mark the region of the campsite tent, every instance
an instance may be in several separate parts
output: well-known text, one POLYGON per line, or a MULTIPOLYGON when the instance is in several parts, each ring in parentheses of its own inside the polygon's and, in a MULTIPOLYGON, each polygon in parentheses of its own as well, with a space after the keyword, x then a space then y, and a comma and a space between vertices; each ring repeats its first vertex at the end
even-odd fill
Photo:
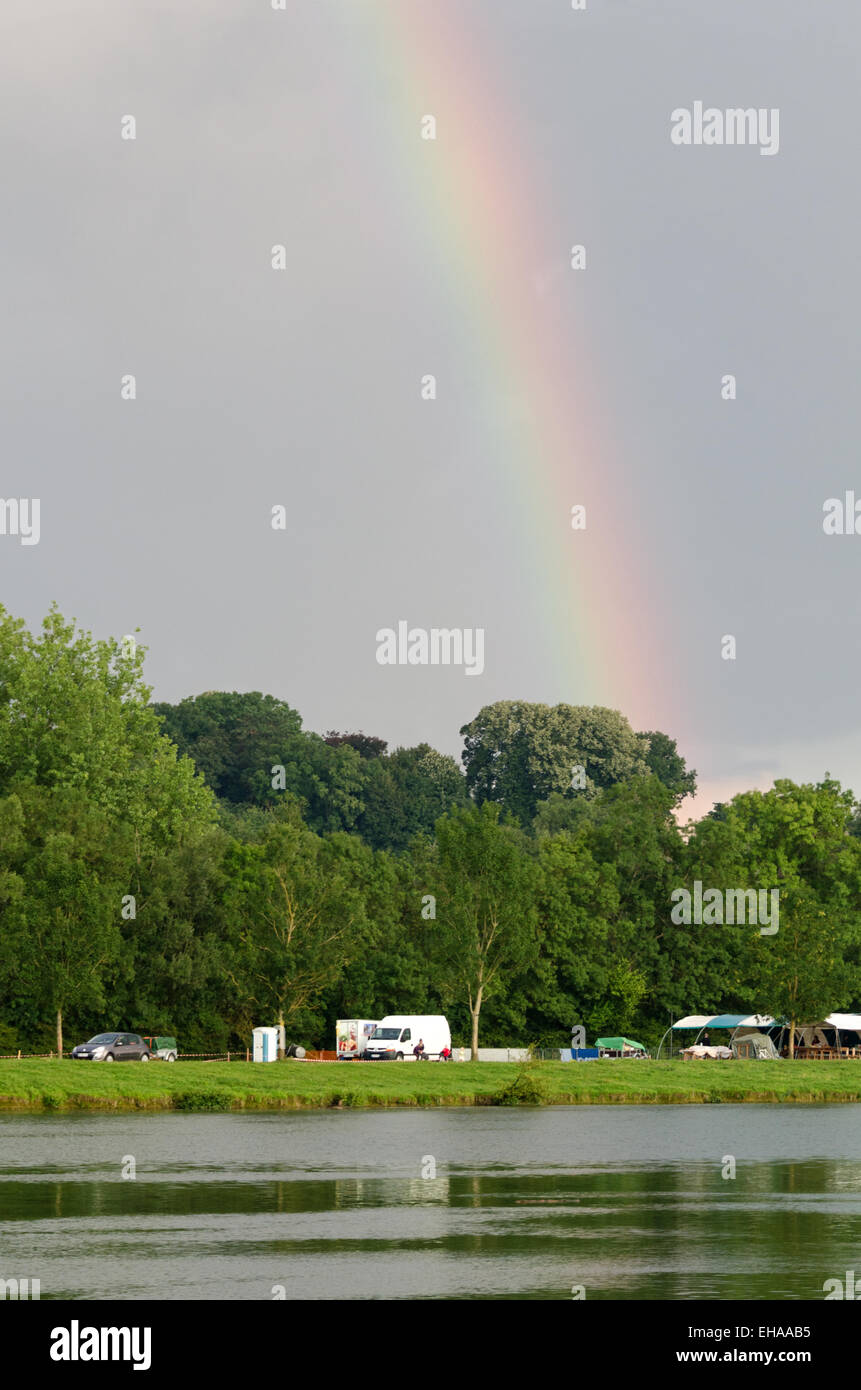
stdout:
MULTIPOLYGON (((861 1044, 861 1015, 855 1014, 833 1013, 818 1022, 796 1024, 795 1034, 795 1049, 839 1048, 858 1049, 861 1044)), ((780 1038, 780 1047, 788 1042, 788 1025, 784 1025, 780 1038)))
MULTIPOLYGON (((788 1034, 788 1028, 784 1020, 777 1020, 768 1015, 748 1015, 722 1014, 718 1015, 689 1015, 672 1024, 666 1031, 655 1054, 659 1057, 670 1033, 689 1031, 696 1033, 693 1046, 699 1043, 700 1036, 705 1029, 728 1029, 731 1034, 729 1044, 735 1056, 748 1055, 762 1057, 779 1056, 788 1034), (756 1034, 767 1040, 769 1047, 760 1042, 761 1050, 746 1048, 744 1053, 736 1050, 736 1044, 756 1034)), ((820 1022, 799 1024, 796 1029, 796 1046, 815 1045, 846 1047, 861 1047, 861 1014, 832 1013, 820 1022), (823 1030, 829 1030, 834 1036, 830 1039, 823 1030), (856 1039, 846 1036, 855 1033, 856 1039)))
POLYGON ((666 1039, 671 1032, 692 1031, 696 1033, 694 1040, 695 1046, 699 1041, 699 1035, 706 1029, 727 1029, 733 1033, 740 1028, 766 1029, 774 1026, 776 1021, 770 1015, 757 1015, 717 1014, 719 1015, 691 1015, 678 1020, 667 1029, 658 1047, 657 1054, 659 1058, 666 1039))
POLYGON ((596 1045, 602 1055, 615 1054, 620 1056, 631 1055, 646 1056, 646 1050, 643 1044, 620 1036, 613 1037, 597 1038, 596 1045))
POLYGON ((861 1034, 861 1015, 855 1014, 832 1013, 824 1021, 826 1026, 833 1028, 841 1032, 848 1031, 855 1031, 861 1034))
POLYGON ((771 1037, 767 1034, 753 1029, 749 1031, 740 1029, 733 1037, 732 1044, 732 1055, 738 1059, 775 1060, 781 1057, 771 1037))
MULTIPOLYGON (((811 1049, 814 1056, 821 1047, 824 1055, 828 1055, 826 1049, 854 1049, 856 1054, 861 1045, 861 1014, 831 1013, 820 1021, 797 1023, 795 1031, 795 1050, 811 1049)), ((769 1032, 774 1051, 763 1055, 781 1055, 788 1047, 789 1027, 785 1020, 779 1021, 769 1020, 770 1027, 763 1020, 761 1024, 763 1032, 769 1032)), ((741 1041, 744 1034, 753 1030, 740 1026, 731 1041, 734 1049, 734 1041, 741 1041)))

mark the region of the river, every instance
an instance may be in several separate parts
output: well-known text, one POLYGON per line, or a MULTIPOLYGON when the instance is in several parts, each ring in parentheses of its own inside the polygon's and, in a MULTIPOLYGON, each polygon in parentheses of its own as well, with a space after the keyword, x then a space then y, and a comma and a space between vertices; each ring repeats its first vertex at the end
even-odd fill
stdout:
POLYGON ((39 1279, 42 1299, 505 1298, 586 1299, 823 1298, 823 1281, 861 1266, 861 1106, 695 1105, 299 1112, 255 1115, 0 1115, 0 1278, 39 1279))

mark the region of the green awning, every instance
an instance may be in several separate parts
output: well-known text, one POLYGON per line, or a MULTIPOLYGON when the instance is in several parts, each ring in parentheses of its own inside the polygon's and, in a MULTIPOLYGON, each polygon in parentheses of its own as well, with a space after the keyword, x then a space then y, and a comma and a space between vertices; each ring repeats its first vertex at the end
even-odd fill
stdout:
POLYGON ((627 1047, 645 1051, 645 1047, 641 1043, 622 1037, 605 1037, 596 1040, 596 1047, 620 1051, 627 1047))

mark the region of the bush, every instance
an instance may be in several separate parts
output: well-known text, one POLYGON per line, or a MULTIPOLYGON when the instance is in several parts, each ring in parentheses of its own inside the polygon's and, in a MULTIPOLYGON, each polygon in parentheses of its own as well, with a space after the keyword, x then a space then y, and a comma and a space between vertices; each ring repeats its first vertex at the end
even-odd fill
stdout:
POLYGON ((520 1069, 514 1078, 491 1096, 491 1104, 502 1106, 540 1106, 547 1102, 547 1094, 541 1081, 535 1074, 532 1064, 526 1063, 520 1069))
POLYGON ((230 1094, 214 1091, 201 1091, 199 1092, 179 1092, 173 1098, 173 1109, 186 1112, 220 1112, 230 1108, 230 1094))

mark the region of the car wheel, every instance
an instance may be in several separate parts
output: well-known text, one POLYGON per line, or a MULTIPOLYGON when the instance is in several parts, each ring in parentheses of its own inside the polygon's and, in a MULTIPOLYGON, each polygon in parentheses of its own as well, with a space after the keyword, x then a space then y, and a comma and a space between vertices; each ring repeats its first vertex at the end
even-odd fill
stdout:
POLYGON ((176 1059, 176 1054, 170 1053, 166 1060, 169 1062, 176 1062, 177 1058, 176 1059))
POLYGON ((113 1054, 108 1053, 103 1061, 107 1062, 114 1062, 114 1058, 113 1054))
POLYGON ((401 1061, 405 1060, 404 1059, 404 1054, 399 1052, 396 1056, 396 1060, 401 1061))
POLYGON ((150 1059, 149 1054, 143 1053, 139 1059, 143 1062, 148 1062, 150 1059))

